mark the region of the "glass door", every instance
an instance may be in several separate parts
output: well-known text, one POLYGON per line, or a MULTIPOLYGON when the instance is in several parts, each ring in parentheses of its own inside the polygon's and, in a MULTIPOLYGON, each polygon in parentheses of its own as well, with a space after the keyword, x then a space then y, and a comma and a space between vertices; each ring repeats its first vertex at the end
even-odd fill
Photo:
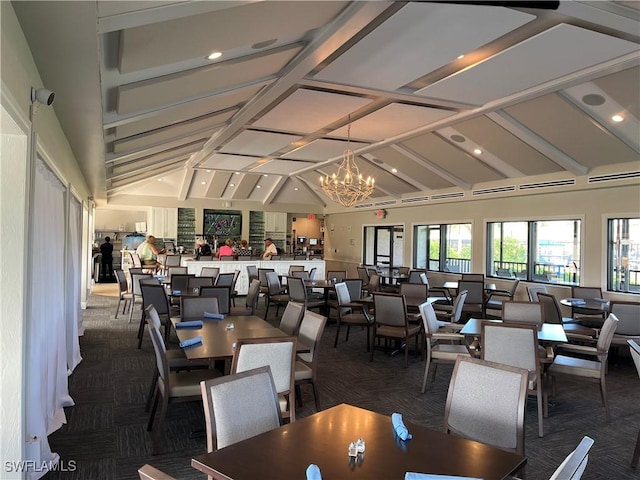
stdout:
POLYGON ((374 265, 384 268, 396 268, 402 266, 403 262, 404 238, 404 228, 400 225, 395 226, 377 226, 365 227, 364 238, 363 264, 374 265))

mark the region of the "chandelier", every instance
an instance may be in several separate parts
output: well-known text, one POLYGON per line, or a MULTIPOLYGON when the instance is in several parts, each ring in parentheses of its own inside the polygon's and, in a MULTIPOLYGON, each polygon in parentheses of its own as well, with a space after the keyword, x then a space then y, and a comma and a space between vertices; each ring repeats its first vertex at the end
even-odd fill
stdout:
POLYGON ((349 207, 360 201, 365 199, 371 195, 374 189, 375 180, 371 177, 364 179, 357 166, 354 153, 350 148, 350 115, 349 117, 347 147, 343 153, 343 159, 337 171, 330 176, 326 175, 320 177, 320 182, 323 192, 333 200, 345 207, 349 207))

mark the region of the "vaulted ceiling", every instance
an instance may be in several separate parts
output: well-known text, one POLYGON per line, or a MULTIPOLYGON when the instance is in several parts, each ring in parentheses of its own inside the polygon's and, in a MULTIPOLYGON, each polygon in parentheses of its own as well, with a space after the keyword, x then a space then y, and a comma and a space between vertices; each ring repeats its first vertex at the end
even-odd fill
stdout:
POLYGON ((57 92, 54 108, 98 203, 136 203, 136 198, 163 197, 169 205, 203 199, 262 203, 268 211, 279 204, 332 205, 320 190, 318 177, 335 171, 349 140, 362 174, 377 179, 373 202, 387 200, 410 203, 433 195, 567 177, 575 177, 613 171, 638 173, 640 153, 640 12, 637 2, 560 2, 558 8, 525 8, 533 2, 507 2, 517 7, 432 2, 336 1, 209 1, 187 2, 124 1, 72 2, 13 2, 46 87, 57 92), (220 58, 208 59, 212 52, 221 52, 220 58))

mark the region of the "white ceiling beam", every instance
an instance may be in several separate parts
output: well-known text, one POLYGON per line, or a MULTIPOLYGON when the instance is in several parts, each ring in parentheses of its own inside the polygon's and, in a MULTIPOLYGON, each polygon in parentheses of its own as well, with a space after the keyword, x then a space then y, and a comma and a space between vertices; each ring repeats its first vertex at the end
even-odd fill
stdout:
POLYGON ((271 189, 263 201, 263 205, 270 205, 275 199, 277 195, 281 190, 289 178, 286 176, 280 176, 271 189))
POLYGON ((184 171, 184 176, 181 185, 180 191, 178 196, 179 200, 184 201, 186 200, 195 172, 194 169, 185 166, 184 171))
MULTIPOLYGON (((496 110, 518 104, 549 93, 554 93, 560 89, 595 79, 604 75, 615 73, 640 65, 640 56, 636 51, 614 59, 564 76, 536 86, 531 88, 486 104, 471 110, 461 112, 413 130, 355 150, 353 154, 360 155, 386 147, 392 147, 396 144, 425 134, 443 128, 480 116, 485 115, 496 110)), ((316 165, 301 169, 298 174, 334 162, 341 157, 335 157, 323 161, 316 165)))
POLYGON ((523 125, 504 111, 488 113, 486 116, 500 126, 548 158, 562 168, 576 175, 585 175, 588 171, 587 167, 579 163, 523 125))
POLYGON ((436 174, 450 183, 466 190, 471 189, 471 184, 465 181, 445 170, 444 169, 405 146, 399 144, 397 145, 391 145, 392 148, 408 158, 422 167, 426 168, 436 174))
POLYGON ((119 191, 126 188, 146 182, 150 179, 156 177, 180 170, 182 167, 181 161, 179 161, 174 164, 168 164, 160 168, 154 170, 150 172, 146 172, 142 174, 131 175, 130 177, 117 180, 114 182, 107 182, 112 184, 107 189, 107 193, 119 191))
POLYGON ((401 179, 418 190, 423 191, 430 189, 410 176, 402 172, 398 171, 396 173, 392 172, 390 167, 385 163, 381 165, 375 162, 375 157, 371 154, 365 154, 361 157, 374 164, 379 168, 383 169, 389 173, 389 175, 393 175, 401 179))
POLYGON ((230 125, 205 146, 201 152, 194 156, 193 162, 196 163, 209 156, 221 145, 236 135, 244 126, 248 122, 270 105, 282 95, 298 84, 301 79, 339 49, 343 45, 389 8, 393 6, 393 2, 384 2, 353 2, 344 10, 342 14, 312 40, 297 57, 280 77, 259 95, 251 101, 235 116, 230 125))
MULTIPOLYGON (((97 30, 99 34, 133 28, 137 27, 170 20, 208 13, 254 2, 255 0, 243 0, 223 1, 218 0, 212 1, 190 2, 186 1, 174 2, 159 6, 154 1, 154 6, 150 8, 141 8, 137 10, 104 16, 98 19, 97 30)), ((144 5, 144 2, 134 2, 140 6, 144 5)))

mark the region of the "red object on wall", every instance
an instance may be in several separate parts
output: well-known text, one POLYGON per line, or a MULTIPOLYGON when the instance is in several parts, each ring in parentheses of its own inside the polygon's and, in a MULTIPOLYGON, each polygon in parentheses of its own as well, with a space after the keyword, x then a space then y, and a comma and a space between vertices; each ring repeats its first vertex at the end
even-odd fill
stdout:
POLYGON ((310 220, 315 220, 316 216, 315 214, 311 213, 312 214, 308 214, 307 217, 310 220))

